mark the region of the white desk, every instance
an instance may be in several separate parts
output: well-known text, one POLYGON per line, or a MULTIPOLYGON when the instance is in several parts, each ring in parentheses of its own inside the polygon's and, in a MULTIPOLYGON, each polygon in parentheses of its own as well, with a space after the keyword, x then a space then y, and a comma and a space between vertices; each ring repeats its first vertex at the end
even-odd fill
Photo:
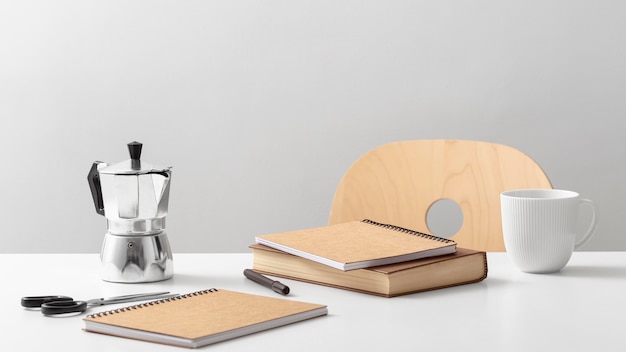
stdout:
MULTIPOLYGON (((328 304, 330 315, 204 347, 211 351, 518 351, 623 351, 626 332, 626 252, 577 252, 562 273, 547 275, 524 274, 514 268, 504 253, 488 253, 489 277, 480 283, 388 299, 288 280, 280 280, 292 289, 289 299, 328 304)), ((163 282, 146 284, 115 284, 102 281, 99 275, 100 263, 98 254, 0 254, 3 282, 0 292, 2 345, 9 351, 183 351, 187 349, 84 332, 82 316, 55 318, 42 316, 39 311, 26 310, 20 306, 20 297, 28 295, 61 294, 80 299, 162 290, 185 293, 213 287, 273 296, 281 296, 244 278, 242 270, 251 266, 252 254, 175 254, 175 278, 163 282)), ((94 312, 126 305, 91 308, 88 312, 94 312)))

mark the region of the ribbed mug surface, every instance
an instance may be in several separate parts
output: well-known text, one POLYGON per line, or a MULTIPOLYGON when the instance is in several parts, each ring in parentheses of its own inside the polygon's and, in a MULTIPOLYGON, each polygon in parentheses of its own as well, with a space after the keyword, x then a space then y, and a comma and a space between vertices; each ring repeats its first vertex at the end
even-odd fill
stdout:
MULTIPOLYGON (((517 267, 524 272, 537 273, 547 273, 559 271, 567 264, 577 244, 576 224, 580 206, 583 202, 591 202, 581 199, 578 193, 570 191, 549 189, 540 189, 536 190, 516 190, 501 193, 501 204, 503 235, 507 253, 517 267)), ((590 228, 592 233, 595 228, 595 206, 593 206, 594 214, 590 228)), ((585 235, 590 238, 591 234, 585 235)))

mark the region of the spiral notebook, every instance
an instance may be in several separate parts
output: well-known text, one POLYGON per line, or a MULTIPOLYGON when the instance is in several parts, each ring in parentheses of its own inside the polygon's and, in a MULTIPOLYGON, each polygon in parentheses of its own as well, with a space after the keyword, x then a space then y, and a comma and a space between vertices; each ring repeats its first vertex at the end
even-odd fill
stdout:
POLYGON ((256 242, 282 251, 327 265, 344 271, 391 264, 452 253, 456 252, 456 241, 388 224, 384 224, 366 219, 361 221, 353 221, 322 227, 279 233, 256 236, 256 242))
POLYGON ((256 295, 221 289, 206 290, 170 298, 89 315, 84 318, 86 331, 191 348, 203 346, 324 315, 327 315, 327 306, 279 298, 256 295))

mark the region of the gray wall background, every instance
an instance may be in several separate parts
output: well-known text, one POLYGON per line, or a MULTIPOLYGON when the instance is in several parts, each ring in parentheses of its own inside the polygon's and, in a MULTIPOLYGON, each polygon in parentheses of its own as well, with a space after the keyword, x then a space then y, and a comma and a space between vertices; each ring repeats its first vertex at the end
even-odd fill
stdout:
POLYGON ((625 250, 626 146, 623 123, 626 112, 626 3, 622 1, 492 0, 357 1, 325 0, 272 1, 268 0, 163 1, 1 0, 0 5, 0 188, 1 252, 100 252, 106 221, 95 213, 85 176, 94 160, 117 162, 128 158, 125 144, 136 139, 144 143, 144 161, 174 166, 168 230, 174 252, 244 252, 257 234, 325 225, 334 191, 343 173, 357 157, 378 145, 397 140, 447 138, 482 140, 512 145, 541 163, 556 188, 572 189, 597 202, 601 213, 598 234, 584 250, 625 250))

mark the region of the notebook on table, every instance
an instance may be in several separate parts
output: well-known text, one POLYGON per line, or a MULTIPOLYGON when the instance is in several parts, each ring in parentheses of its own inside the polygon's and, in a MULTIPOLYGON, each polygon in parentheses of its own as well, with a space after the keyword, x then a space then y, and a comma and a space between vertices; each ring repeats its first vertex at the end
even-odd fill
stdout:
POLYGON ((304 258, 318 262, 344 271, 383 265, 454 253, 456 249, 456 241, 392 225, 367 220, 355 221, 315 228, 256 236, 255 242, 304 258))
POLYGON ((328 311, 325 305, 302 302, 280 298, 268 297, 221 289, 210 289, 175 297, 89 315, 84 318, 86 331, 191 348, 207 345, 277 327, 325 315, 328 311))

